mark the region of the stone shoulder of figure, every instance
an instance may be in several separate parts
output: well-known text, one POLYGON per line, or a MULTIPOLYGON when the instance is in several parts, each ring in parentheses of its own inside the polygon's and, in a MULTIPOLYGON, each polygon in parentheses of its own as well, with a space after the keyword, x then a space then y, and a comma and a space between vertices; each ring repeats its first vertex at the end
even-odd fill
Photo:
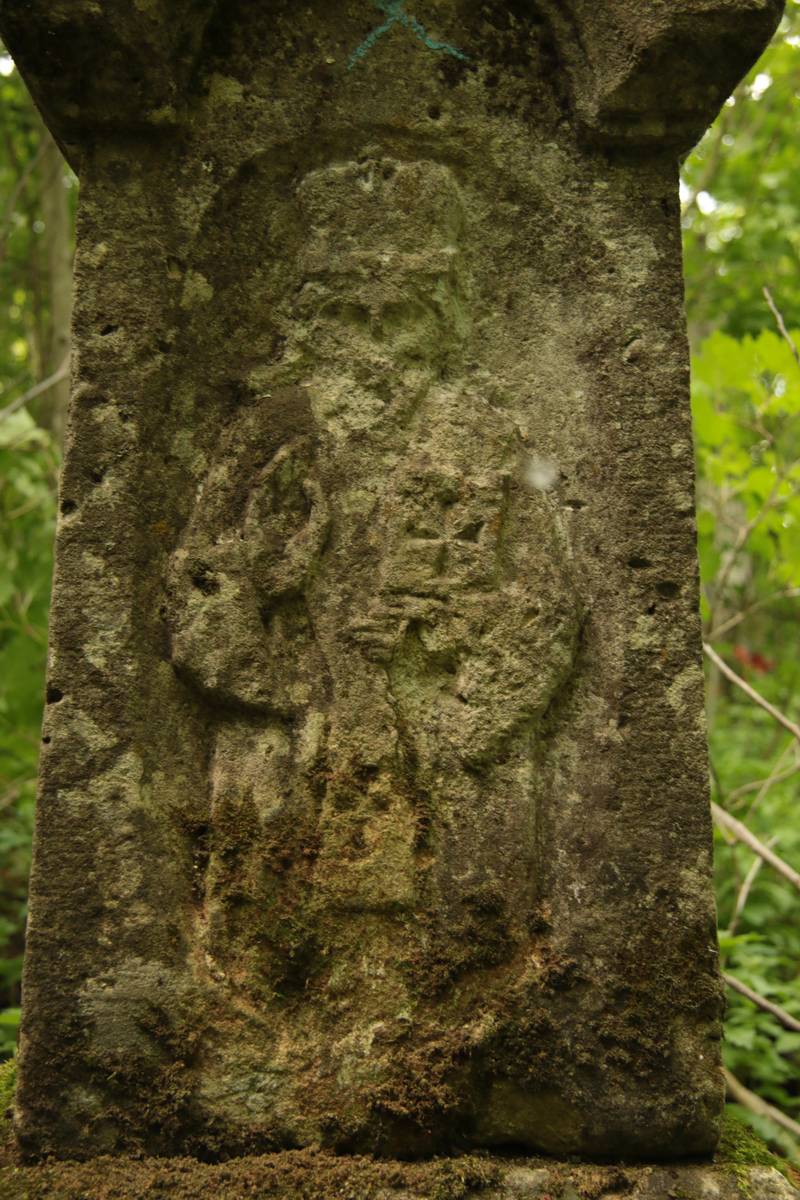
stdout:
POLYGON ((218 458, 202 486, 188 526, 170 562, 168 574, 168 607, 172 660, 178 672, 211 702, 290 715, 296 708, 300 672, 314 665, 303 653, 313 642, 305 599, 306 588, 323 548, 329 524, 328 508, 314 470, 314 435, 297 433, 272 453, 269 406, 263 401, 236 421, 221 445, 218 458))
MULTIPOLYGON (((447 726, 451 743, 464 764, 475 769, 500 756, 518 732, 532 732, 574 672, 583 616, 579 589, 569 566, 568 550, 551 503, 542 494, 531 495, 516 477, 505 481, 509 499, 499 529, 486 529, 487 540, 497 536, 497 577, 493 590, 471 593, 460 606, 458 637, 461 646, 453 688, 456 703, 449 706, 454 718, 447 726)), ((436 649, 437 631, 431 635, 431 647, 436 649)))

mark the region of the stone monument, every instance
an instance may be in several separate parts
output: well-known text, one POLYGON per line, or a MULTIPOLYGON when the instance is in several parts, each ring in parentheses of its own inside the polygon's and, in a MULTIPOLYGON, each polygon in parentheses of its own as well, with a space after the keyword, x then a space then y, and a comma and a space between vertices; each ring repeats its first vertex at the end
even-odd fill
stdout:
POLYGON ((0 30, 80 181, 74 379, 62 487, 17 1109, 19 1144, 29 1157, 141 1153, 209 1158, 302 1147, 409 1159, 474 1148, 645 1160, 708 1154, 716 1144, 723 1096, 719 1057, 722 1012, 713 911, 677 167, 777 26, 780 0, 1 0, 0 30))

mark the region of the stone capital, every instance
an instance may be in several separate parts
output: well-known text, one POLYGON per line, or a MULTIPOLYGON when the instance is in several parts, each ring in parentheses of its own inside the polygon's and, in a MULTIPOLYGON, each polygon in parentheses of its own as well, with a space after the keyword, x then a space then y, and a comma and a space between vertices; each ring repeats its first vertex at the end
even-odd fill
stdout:
MULTIPOLYGON (((611 144, 686 150, 702 135, 735 85, 766 45, 783 13, 784 0, 583 0, 531 0, 531 16, 539 11, 552 27, 577 123, 588 138, 611 144)), ((180 123, 186 85, 197 72, 207 46, 218 57, 225 28, 213 29, 220 16, 219 0, 189 0, 98 3, 94 0, 0 0, 0 28, 45 118, 74 166, 79 164, 82 145, 114 127, 156 133, 180 123)), ((464 62, 480 66, 482 26, 462 0, 452 4, 454 18, 475 27, 475 44, 460 56, 464 62)), ((404 4, 378 3, 374 8, 412 31, 417 18, 408 14, 404 4)), ((343 20, 350 17, 353 5, 341 4, 343 20)))
POLYGON ((117 0, 0 0, 0 31, 46 121, 72 166, 78 169, 85 144, 113 128, 156 129, 177 124, 179 98, 202 48, 203 36, 217 6, 217 0, 170 0, 141 0, 137 3, 117 0))
POLYGON ((566 67, 575 115, 586 133, 608 143, 626 145, 666 145, 682 151, 692 147, 715 117, 724 101, 772 37, 785 7, 781 0, 593 0, 539 0, 555 31, 560 54, 566 67))

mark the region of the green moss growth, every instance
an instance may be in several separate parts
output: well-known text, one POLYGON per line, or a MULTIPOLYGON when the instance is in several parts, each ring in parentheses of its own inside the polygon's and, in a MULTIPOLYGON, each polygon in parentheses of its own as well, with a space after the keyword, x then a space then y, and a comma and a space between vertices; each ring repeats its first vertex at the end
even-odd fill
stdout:
POLYGON ((0 1128, 6 1119, 6 1110, 11 1106, 15 1092, 17 1071, 16 1060, 12 1058, 0 1064, 0 1128))
POLYGON ((790 1174, 791 1166, 788 1162, 772 1153, 764 1141, 747 1125, 726 1109, 723 1121, 722 1135, 716 1157, 716 1162, 733 1174, 742 1193, 746 1197, 750 1195, 749 1168, 755 1166, 773 1167, 793 1182, 790 1174))
POLYGON ((499 1182, 499 1172, 496 1164, 483 1161, 475 1157, 468 1157, 437 1165, 437 1177, 433 1182, 430 1194, 431 1200, 461 1200, 465 1197, 487 1189, 499 1182))
POLYGON ((499 1161, 477 1156, 417 1163, 378 1161, 363 1157, 339 1157, 308 1151, 300 1151, 264 1156, 239 1158, 215 1164, 184 1158, 102 1158, 84 1162, 48 1162, 33 1166, 0 1166, 0 1200, 87 1200, 118 1200, 122 1195, 128 1200, 167 1194, 173 1200, 246 1200, 254 1196, 286 1200, 378 1200, 392 1196, 422 1195, 432 1200, 465 1200, 494 1188, 500 1183, 505 1169, 499 1161))
POLYGON ((16 1059, 12 1058, 0 1064, 0 1164, 4 1160, 11 1145, 13 1136, 11 1111, 16 1087, 17 1069, 16 1059))

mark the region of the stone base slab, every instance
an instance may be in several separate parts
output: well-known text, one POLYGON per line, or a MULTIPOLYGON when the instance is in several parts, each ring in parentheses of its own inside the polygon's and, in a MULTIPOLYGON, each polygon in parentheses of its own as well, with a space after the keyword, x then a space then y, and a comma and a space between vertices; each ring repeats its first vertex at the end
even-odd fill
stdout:
POLYGON ((726 1164, 661 1165, 629 1167, 558 1163, 544 1160, 473 1156, 416 1163, 340 1157, 310 1152, 290 1152, 267 1156, 247 1157, 220 1164, 206 1164, 190 1159, 98 1159, 85 1163, 52 1163, 35 1166, 6 1165, 0 1169, 0 1200, 137 1200, 144 1197, 168 1197, 172 1200, 232 1200, 279 1197, 283 1200, 616 1200, 625 1196, 626 1200, 800 1200, 800 1193, 773 1167, 726 1164))

